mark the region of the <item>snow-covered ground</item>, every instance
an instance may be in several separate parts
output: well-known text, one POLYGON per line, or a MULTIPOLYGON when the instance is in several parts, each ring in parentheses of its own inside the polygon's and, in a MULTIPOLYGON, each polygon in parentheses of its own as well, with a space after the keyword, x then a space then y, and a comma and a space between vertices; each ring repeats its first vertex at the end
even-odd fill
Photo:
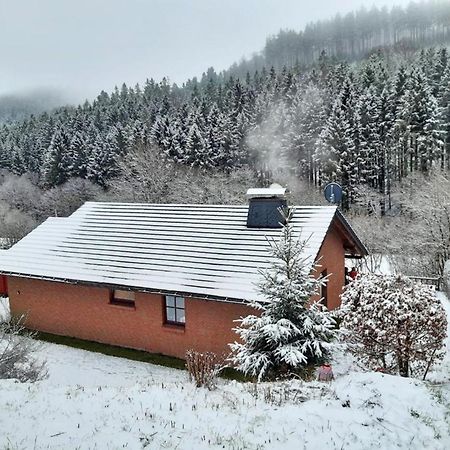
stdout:
POLYGON ((5 298, 0 297, 0 324, 3 320, 4 321, 9 319, 9 309, 8 300, 5 298))
MULTIPOLYGON (((314 382, 266 383, 258 385, 220 381, 217 390, 197 389, 189 383, 185 372, 97 354, 52 344, 43 344, 39 356, 48 360, 49 378, 34 384, 23 384, 10 380, 0 380, 0 449, 138 449, 142 448, 161 449, 323 449, 450 449, 450 354, 441 367, 430 375, 431 383, 374 373, 359 372, 347 357, 339 357, 334 366, 337 377, 331 384, 314 382)), ((445 305, 450 315, 450 303, 445 299, 445 305)))

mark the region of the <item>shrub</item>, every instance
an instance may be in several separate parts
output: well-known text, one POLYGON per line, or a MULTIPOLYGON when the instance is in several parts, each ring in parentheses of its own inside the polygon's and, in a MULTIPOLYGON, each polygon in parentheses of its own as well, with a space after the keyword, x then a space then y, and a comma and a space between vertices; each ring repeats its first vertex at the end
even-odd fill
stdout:
POLYGON ((17 318, 13 318, 8 321, 0 323, 0 379, 17 379, 22 382, 34 382, 44 378, 47 374, 45 362, 39 362, 33 357, 33 353, 37 350, 39 344, 31 338, 35 335, 24 328, 24 316, 17 318))
POLYGON ((424 380, 430 367, 444 356, 443 348, 446 335, 447 321, 444 308, 432 288, 403 276, 383 275, 365 275, 349 284, 342 296, 342 306, 340 312, 342 318, 341 327, 353 354, 370 369, 403 376, 422 376, 424 380))
POLYGON ((223 359, 218 357, 214 352, 199 352, 192 350, 188 350, 186 353, 186 367, 188 371, 190 381, 194 381, 197 387, 206 387, 210 389, 214 388, 216 379, 218 375, 223 368, 223 359))

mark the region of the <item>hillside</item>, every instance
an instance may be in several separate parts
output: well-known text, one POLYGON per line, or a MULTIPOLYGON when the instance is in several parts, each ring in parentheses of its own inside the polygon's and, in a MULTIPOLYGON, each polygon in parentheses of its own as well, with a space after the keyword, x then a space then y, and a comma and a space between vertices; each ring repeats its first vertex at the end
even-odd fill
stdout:
POLYGON ((229 172, 246 166, 269 181, 276 178, 276 171, 286 171, 317 187, 334 178, 342 184, 346 193, 344 209, 356 203, 363 186, 388 198, 393 185, 412 172, 425 172, 434 167, 448 168, 450 163, 450 67, 447 49, 420 51, 409 59, 398 57, 394 63, 380 52, 354 66, 322 58, 319 68, 299 73, 294 69, 274 70, 256 72, 244 82, 231 77, 222 83, 212 71, 205 83, 191 82, 182 87, 170 86, 165 79, 159 83, 149 79, 144 85, 131 88, 124 85, 110 94, 102 92, 95 101, 76 108, 61 108, 53 112, 0 129, 0 166, 15 174, 34 173, 38 178, 39 184, 47 188, 59 185, 74 177, 86 178, 104 187, 121 173, 119 165, 132 149, 156 147, 160 158, 186 167, 229 172))
POLYGON ((264 67, 274 67, 280 70, 283 66, 305 68, 317 63, 322 52, 336 60, 356 61, 368 57, 371 52, 388 48, 405 56, 410 55, 420 48, 448 44, 450 43, 450 2, 430 0, 419 2, 412 1, 406 8, 394 6, 390 9, 386 7, 380 9, 374 6, 368 9, 364 7, 357 11, 349 13, 343 16, 339 14, 332 19, 310 23, 302 31, 290 30, 281 30, 277 35, 269 37, 263 50, 249 59, 234 65, 226 72, 226 76, 232 75, 242 77, 264 67))
MULTIPOLYGON (((435 167, 450 168, 450 69, 448 51, 444 46, 412 52, 412 48, 446 42, 450 35, 450 3, 432 1, 424 3, 412 3, 405 9, 361 10, 355 13, 310 25, 300 32, 283 32, 269 40, 258 64, 264 66, 240 79, 232 75, 218 74, 210 67, 200 81, 190 79, 182 86, 172 85, 164 78, 160 83, 150 79, 141 86, 130 87, 125 85, 111 93, 101 92, 94 102, 74 107, 64 107, 48 113, 4 126, 0 130, 0 167, 15 174, 32 174, 38 185, 46 189, 60 185, 72 178, 84 178, 106 188, 132 163, 127 155, 138 148, 152 155, 179 166, 226 173, 247 167, 264 183, 276 181, 282 171, 317 187, 331 180, 340 181, 346 193, 343 206, 346 210, 361 201, 361 192, 368 190, 382 197, 382 210, 392 207, 391 192, 394 186, 414 171, 424 173, 435 167), (375 48, 379 50, 367 58, 362 56, 375 48), (348 61, 360 58, 359 62, 349 66, 348 61)), ((2 117, 20 117, 22 113, 17 99, 10 99, 3 107, 10 105, 2 117)), ((39 96, 28 104, 28 113, 43 107, 39 96)), ((47 107, 56 99, 46 96, 47 107)))
POLYGON ((450 244, 442 229, 447 229, 449 204, 439 192, 448 190, 450 162, 450 62, 447 47, 421 49, 409 54, 387 47, 351 64, 322 54, 312 68, 266 68, 250 73, 244 79, 218 74, 211 67, 201 80, 191 79, 182 86, 172 85, 165 79, 158 82, 152 79, 133 87, 124 85, 110 93, 102 92, 95 100, 76 107, 66 107, 0 127, 0 224, 4 245, 9 246, 50 215, 68 215, 88 199, 169 203, 241 203, 247 188, 277 182, 288 187, 294 204, 320 204, 324 202, 321 190, 330 179, 339 182, 344 190, 343 209, 361 215, 360 232, 374 254, 393 254, 404 259, 399 270, 414 273, 441 274, 444 262, 450 257, 450 244), (410 250, 413 241, 405 239, 406 233, 399 234, 394 218, 421 244, 410 250), (390 221, 375 221, 387 215, 390 221), (417 256, 412 260, 408 251, 417 256))

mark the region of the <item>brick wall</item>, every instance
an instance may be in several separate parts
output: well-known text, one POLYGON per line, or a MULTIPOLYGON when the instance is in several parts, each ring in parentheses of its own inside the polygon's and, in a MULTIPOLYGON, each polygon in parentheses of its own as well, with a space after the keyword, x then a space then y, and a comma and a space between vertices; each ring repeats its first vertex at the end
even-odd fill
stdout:
POLYGON ((154 294, 136 293, 135 309, 124 306, 109 305, 109 289, 11 277, 9 281, 10 305, 13 314, 27 313, 27 326, 36 330, 144 350, 183 358, 187 349, 193 348, 200 351, 213 351, 219 354, 229 351, 227 344, 236 340, 236 335, 231 329, 236 325, 233 320, 255 311, 243 305, 186 298, 186 327, 164 325, 163 296, 154 294))
MULTIPOLYGON (((344 284, 345 270, 345 252, 343 246, 341 237, 335 229, 331 228, 327 234, 319 253, 318 264, 321 266, 317 268, 316 276, 319 276, 322 271, 326 270, 329 277, 327 288, 327 307, 330 309, 335 309, 341 305, 340 296, 344 284)), ((318 297, 314 297, 312 300, 318 300, 318 297)))

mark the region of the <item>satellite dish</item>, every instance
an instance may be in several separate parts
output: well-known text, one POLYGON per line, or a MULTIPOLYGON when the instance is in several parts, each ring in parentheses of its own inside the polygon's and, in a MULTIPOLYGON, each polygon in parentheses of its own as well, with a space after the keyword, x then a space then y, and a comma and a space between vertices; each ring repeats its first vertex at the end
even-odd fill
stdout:
POLYGON ((338 184, 334 182, 333 182, 326 184, 324 191, 324 195, 327 201, 334 204, 339 203, 341 202, 343 195, 342 187, 338 184))

